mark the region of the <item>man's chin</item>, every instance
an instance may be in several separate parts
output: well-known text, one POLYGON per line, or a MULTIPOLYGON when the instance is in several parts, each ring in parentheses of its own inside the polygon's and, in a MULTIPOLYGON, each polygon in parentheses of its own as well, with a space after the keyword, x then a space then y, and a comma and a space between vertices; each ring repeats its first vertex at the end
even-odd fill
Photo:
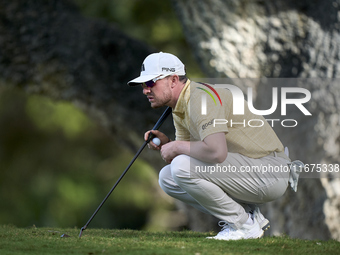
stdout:
POLYGON ((164 105, 154 104, 156 103, 151 103, 151 108, 156 109, 161 107, 164 105))
POLYGON ((155 102, 150 102, 151 108, 155 109, 158 108, 162 107, 165 105, 160 103, 153 101, 155 102))
POLYGON ((154 101, 150 102, 151 109, 152 108, 160 108, 168 105, 168 101, 161 101, 163 102, 157 101, 154 101))

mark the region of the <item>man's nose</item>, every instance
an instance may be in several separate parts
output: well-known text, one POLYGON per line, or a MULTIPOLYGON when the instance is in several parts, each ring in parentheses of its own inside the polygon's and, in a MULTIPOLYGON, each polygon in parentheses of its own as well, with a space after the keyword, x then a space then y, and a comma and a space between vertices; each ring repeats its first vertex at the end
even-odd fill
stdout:
POLYGON ((143 89, 143 94, 145 95, 151 91, 151 88, 147 87, 146 87, 144 88, 143 89))

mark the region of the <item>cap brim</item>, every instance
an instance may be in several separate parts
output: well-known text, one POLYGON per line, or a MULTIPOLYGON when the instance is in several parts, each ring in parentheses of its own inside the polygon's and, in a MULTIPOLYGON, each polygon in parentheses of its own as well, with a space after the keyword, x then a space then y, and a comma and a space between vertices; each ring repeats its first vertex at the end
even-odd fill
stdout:
POLYGON ((155 74, 157 75, 146 75, 140 76, 132 80, 127 83, 130 86, 135 86, 151 80, 155 78, 160 75, 155 74))

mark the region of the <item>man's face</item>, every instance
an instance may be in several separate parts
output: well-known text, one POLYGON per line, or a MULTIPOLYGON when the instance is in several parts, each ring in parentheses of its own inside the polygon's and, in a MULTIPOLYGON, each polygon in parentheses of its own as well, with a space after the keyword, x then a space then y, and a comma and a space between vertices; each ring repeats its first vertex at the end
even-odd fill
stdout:
POLYGON ((169 103, 172 97, 172 93, 170 88, 171 86, 171 81, 170 77, 166 77, 164 78, 156 81, 153 87, 149 87, 143 86, 143 94, 146 95, 150 103, 152 108, 156 108, 164 106, 168 103, 169 103))

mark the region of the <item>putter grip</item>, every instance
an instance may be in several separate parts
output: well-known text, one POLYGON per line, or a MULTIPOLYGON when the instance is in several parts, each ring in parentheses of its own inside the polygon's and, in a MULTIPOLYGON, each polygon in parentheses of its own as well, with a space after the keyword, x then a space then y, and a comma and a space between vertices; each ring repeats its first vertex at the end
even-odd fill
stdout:
POLYGON ((161 126, 168 116, 172 111, 171 107, 167 107, 166 109, 155 125, 154 124, 153 130, 155 130, 159 129, 160 125, 161 126))
MULTIPOLYGON (((170 114, 172 111, 171 107, 167 107, 166 109, 161 116, 157 122, 152 129, 153 130, 158 130, 163 123, 170 114)), ((149 143, 154 137, 154 136, 151 132, 148 138, 147 143, 149 143)))

